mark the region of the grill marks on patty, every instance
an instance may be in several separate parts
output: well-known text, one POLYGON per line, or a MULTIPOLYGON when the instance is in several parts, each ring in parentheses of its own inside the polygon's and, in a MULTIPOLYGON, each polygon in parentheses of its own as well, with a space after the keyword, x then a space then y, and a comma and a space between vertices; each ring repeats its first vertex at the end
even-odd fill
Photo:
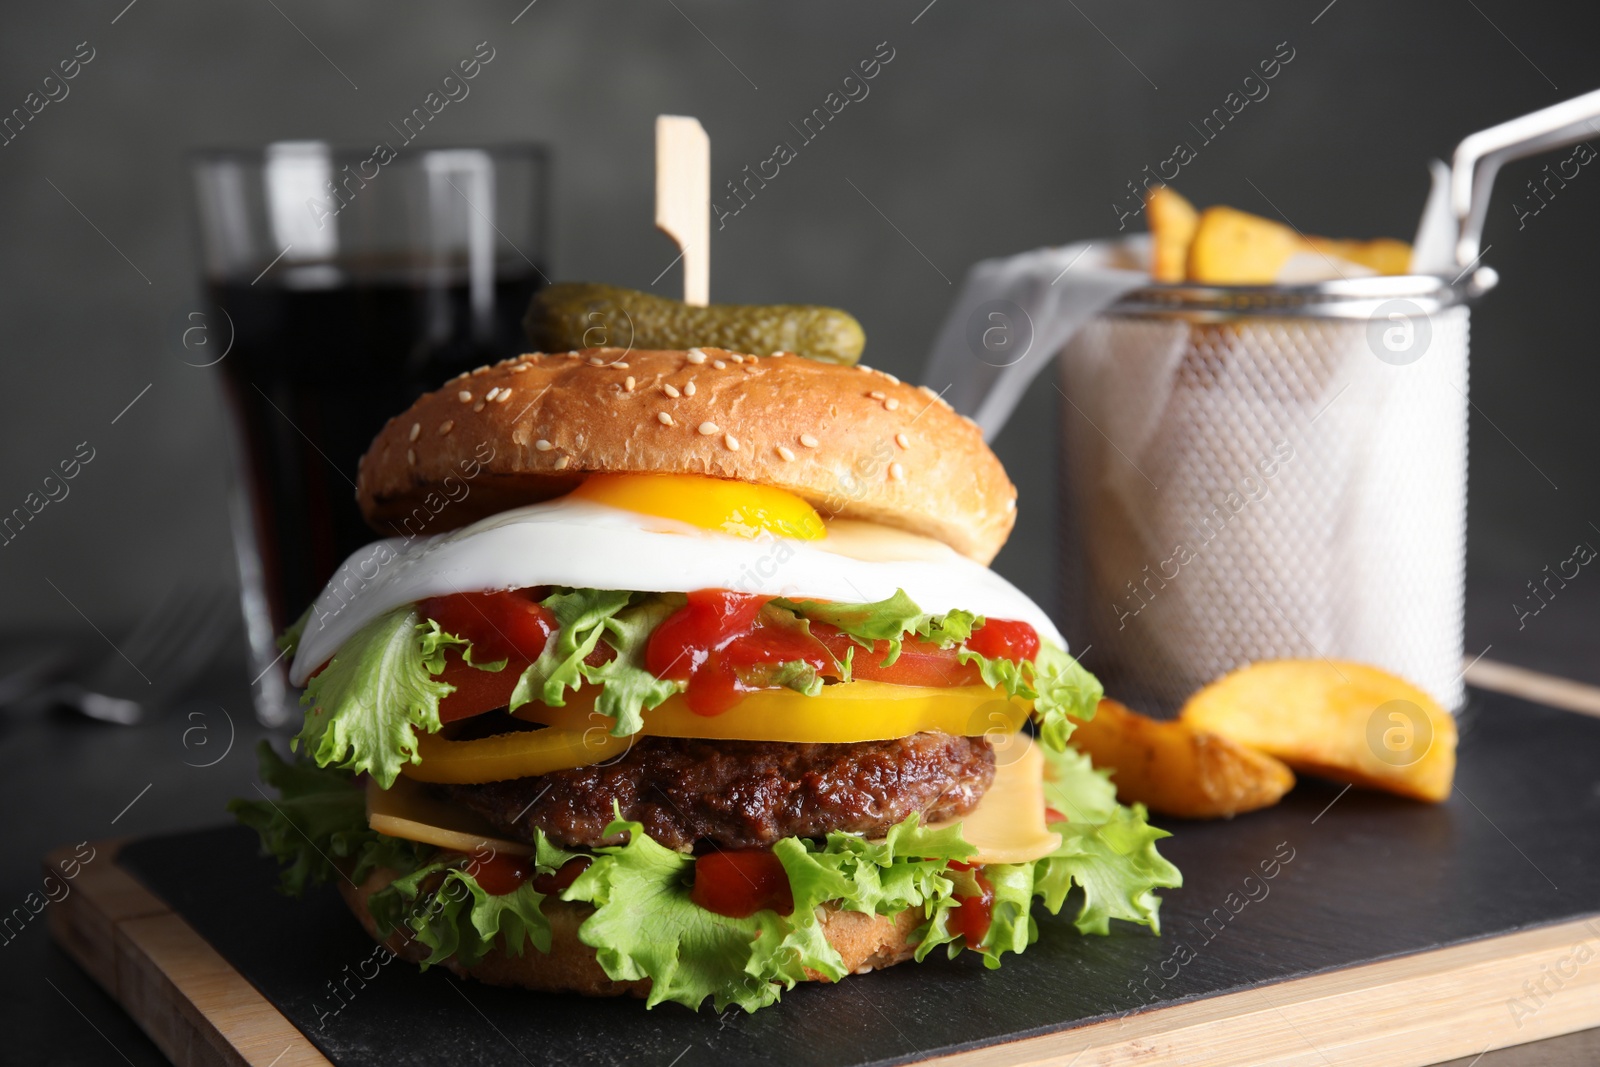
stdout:
POLYGON ((845 744, 819 744, 642 737, 617 761, 491 784, 442 786, 446 796, 479 814, 506 836, 531 842, 536 827, 564 847, 588 847, 621 843, 622 835, 605 836, 616 802, 624 819, 641 823, 649 836, 669 848, 700 851, 766 848, 786 836, 819 837, 833 830, 877 835, 917 812, 924 823, 963 817, 975 807, 994 779, 994 754, 985 739, 921 732, 906 738, 845 744))

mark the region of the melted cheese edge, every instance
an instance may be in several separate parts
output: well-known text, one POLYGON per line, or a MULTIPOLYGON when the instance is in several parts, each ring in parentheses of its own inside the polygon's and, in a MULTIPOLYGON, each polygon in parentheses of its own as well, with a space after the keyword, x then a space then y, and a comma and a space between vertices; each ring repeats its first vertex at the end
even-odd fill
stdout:
MULTIPOLYGON (((978 850, 970 862, 980 864, 1011 864, 1035 861, 1060 848, 1061 836, 1046 828, 1043 783, 1044 759, 1034 739, 1018 732, 995 740, 996 774, 990 787, 971 814, 940 825, 961 822, 964 839, 978 850)), ((381 833, 472 855, 488 851, 516 855, 531 855, 533 846, 496 837, 486 822, 469 811, 434 799, 413 781, 400 777, 388 791, 369 781, 366 796, 369 828, 381 833)))

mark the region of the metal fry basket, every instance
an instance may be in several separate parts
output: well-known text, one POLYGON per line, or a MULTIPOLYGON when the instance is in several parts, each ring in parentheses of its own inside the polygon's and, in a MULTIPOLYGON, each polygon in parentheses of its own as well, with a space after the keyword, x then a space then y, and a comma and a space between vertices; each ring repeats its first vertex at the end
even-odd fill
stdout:
POLYGON ((1070 637, 1111 691, 1149 710, 1174 711, 1195 690, 1244 662, 1281 657, 1354 659, 1379 665, 1411 679, 1452 709, 1461 703, 1466 484, 1468 308, 1475 287, 1422 276, 1353 279, 1308 286, 1261 288, 1152 287, 1129 294, 1083 327, 1061 353, 1063 484, 1070 637))
POLYGON ((1151 286, 1129 292, 1092 319, 1064 345, 1058 372, 1069 407, 1062 419, 1070 636, 1110 690, 1152 710, 1175 711, 1195 690, 1244 663, 1278 657, 1349 659, 1376 664, 1411 680, 1452 710, 1462 705, 1468 402, 1468 301, 1495 285, 1496 274, 1477 263, 1493 178, 1505 162, 1583 140, 1600 130, 1599 90, 1475 133, 1460 142, 1448 171, 1436 164, 1438 203, 1430 201, 1408 276, 1355 278, 1304 286, 1238 287, 1151 286))

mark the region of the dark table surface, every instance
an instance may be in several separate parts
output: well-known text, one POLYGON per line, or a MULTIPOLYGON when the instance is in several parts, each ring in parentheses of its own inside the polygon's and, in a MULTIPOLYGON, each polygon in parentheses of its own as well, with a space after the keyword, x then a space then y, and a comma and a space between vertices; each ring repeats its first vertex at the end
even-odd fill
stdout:
MULTIPOLYGON (((252 719, 241 653, 223 656, 187 698, 137 727, 115 727, 61 715, 0 720, 0 814, 6 825, 4 860, 0 864, 0 911, 7 911, 40 886, 40 856, 57 845, 117 836, 137 836, 222 823, 227 799, 250 792, 255 775, 252 747, 266 733, 252 719)), ((44 1065, 124 1063, 157 1065, 167 1062, 129 1017, 50 940, 42 916, 0 947, 0 1019, 5 1022, 4 1062, 44 1065)), ((1487 651, 1487 657, 1600 685, 1600 587, 1574 585, 1520 631, 1512 606, 1527 575, 1475 575, 1469 592, 1467 655, 1487 651)), ((1461 1060, 1458 1067, 1562 1067, 1600 1063, 1600 1029, 1461 1060)))

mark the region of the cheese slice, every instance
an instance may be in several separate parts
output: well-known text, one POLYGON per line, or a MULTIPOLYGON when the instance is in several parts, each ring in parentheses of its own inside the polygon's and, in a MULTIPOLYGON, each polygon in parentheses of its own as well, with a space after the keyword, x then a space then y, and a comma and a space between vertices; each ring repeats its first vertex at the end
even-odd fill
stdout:
POLYGON ((961 820, 963 838, 979 851, 969 862, 977 864, 1014 864, 1037 860, 1055 851, 1062 844, 1060 835, 1048 830, 1045 819, 1045 800, 1043 788, 1044 757, 1035 740, 1026 734, 1018 733, 993 739, 996 757, 996 772, 992 784, 975 809, 961 820))
MULTIPOLYGON (((1035 740, 1025 734, 1015 733, 995 739, 996 771, 992 784, 975 809, 964 818, 936 825, 961 822, 963 838, 978 850, 970 862, 978 864, 1012 864, 1034 861, 1059 849, 1062 837, 1046 828, 1043 783, 1044 759, 1035 740)), ((434 799, 418 784, 401 776, 388 791, 369 781, 367 792, 368 825, 379 833, 470 854, 486 850, 515 855, 531 855, 533 846, 496 837, 486 822, 464 809, 434 799)))
POLYGON ((367 817, 370 828, 388 836, 414 841, 468 854, 481 854, 486 851, 498 854, 531 855, 534 851, 531 845, 493 836, 491 827, 482 819, 466 809, 444 803, 428 795, 422 786, 401 776, 387 791, 369 779, 366 792, 367 817))

